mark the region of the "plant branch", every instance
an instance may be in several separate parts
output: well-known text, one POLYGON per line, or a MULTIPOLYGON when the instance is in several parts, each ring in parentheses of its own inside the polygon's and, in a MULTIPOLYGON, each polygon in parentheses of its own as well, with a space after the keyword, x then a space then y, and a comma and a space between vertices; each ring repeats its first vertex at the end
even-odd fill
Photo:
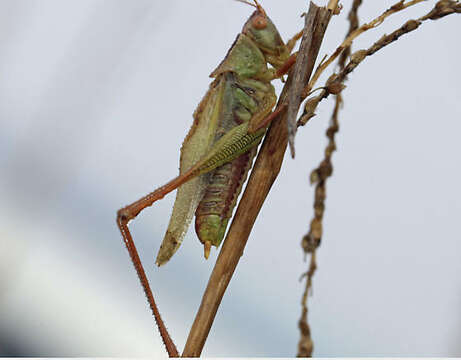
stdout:
MULTIPOLYGON (((288 134, 288 139, 292 158, 295 158, 295 152, 294 141, 297 129, 296 118, 301 102, 303 101, 302 94, 312 72, 312 69, 309 69, 304 66, 305 59, 300 58, 296 63, 294 67, 294 78, 288 98, 287 122, 288 134)), ((306 57, 309 53, 305 50, 312 46, 312 42, 317 41, 323 41, 323 36, 330 19, 333 14, 337 14, 340 10, 338 6, 338 0, 330 0, 327 6, 328 12, 323 16, 316 18, 310 17, 306 17, 305 22, 305 29, 311 26, 307 21, 318 21, 318 24, 314 24, 317 34, 312 34, 304 30, 299 51, 297 57, 306 57)))
POLYGON ((427 20, 437 20, 452 14, 461 13, 461 2, 454 0, 440 0, 429 13, 415 20, 409 20, 400 27, 388 35, 384 35, 368 49, 358 50, 352 54, 349 61, 344 68, 337 74, 332 74, 326 82, 323 88, 318 95, 307 100, 304 107, 304 111, 297 122, 297 126, 303 126, 315 115, 315 111, 319 103, 330 95, 335 93, 335 91, 344 81, 349 74, 362 62, 368 57, 387 46, 396 41, 402 36, 415 30, 427 20))
POLYGON ((311 254, 310 264, 307 272, 303 274, 300 280, 306 276, 306 285, 303 294, 301 304, 302 302, 302 311, 300 320, 298 322, 298 326, 300 330, 301 335, 298 344, 298 350, 297 357, 311 357, 313 350, 313 341, 311 337, 311 333, 307 318, 308 310, 307 303, 307 299, 312 283, 312 279, 315 272, 317 268, 316 257, 316 253, 315 248, 311 254))
MULTIPOLYGON (((296 117, 302 100, 300 95, 307 82, 310 75, 309 70, 305 65, 308 54, 307 50, 312 46, 312 42, 314 38, 311 33, 307 31, 303 31, 300 47, 297 56, 297 60, 294 66, 292 83, 289 89, 288 102, 287 118, 288 140, 290 145, 290 149, 293 159, 295 154, 294 143, 294 139, 296 132, 296 117)), ((314 29, 315 23, 317 16, 305 16, 305 24, 304 29, 314 29)))
MULTIPOLYGON (((335 135, 339 130, 338 114, 342 103, 341 93, 337 93, 335 105, 330 125, 326 133, 329 140, 328 144, 325 150, 325 156, 318 168, 315 171, 317 178, 322 180, 317 182, 315 191, 314 212, 314 218, 311 222, 309 231, 303 238, 301 245, 306 255, 311 254, 309 267, 307 272, 303 276, 307 277, 301 302, 302 310, 300 319, 298 323, 300 331, 300 340, 298 344, 298 357, 311 357, 313 350, 313 342, 307 316, 308 310, 307 299, 311 289, 313 277, 317 268, 316 257, 316 250, 320 243, 322 232, 322 222, 325 206, 324 204, 326 196, 326 178, 331 175, 333 169, 331 161, 332 152, 336 150, 335 139, 335 135)), ((348 17, 349 21, 349 29, 347 33, 346 38, 359 27, 358 9, 363 0, 354 0, 351 7, 348 17)), ((350 45, 344 49, 338 61, 339 69, 345 68, 345 63, 351 51, 350 45)), ((340 92, 343 87, 339 87, 340 92)))
MULTIPOLYGON (((340 70, 339 74, 333 74, 328 80, 325 86, 319 95, 310 99, 306 103, 305 110, 297 125, 303 125, 313 116, 318 103, 332 93, 331 89, 342 88, 342 86, 334 86, 342 83, 351 72, 367 57, 372 55, 386 46, 397 40, 402 36, 417 29, 423 22, 429 19, 435 20, 454 13, 461 13, 461 2, 452 0, 440 0, 429 13, 416 20, 410 20, 389 35, 385 35, 366 50, 360 50, 352 54, 351 58, 347 65, 340 61, 339 66, 340 70)), ((331 176, 333 169, 331 162, 331 157, 332 153, 336 148, 334 136, 339 129, 338 116, 339 109, 342 101, 341 95, 337 93, 336 101, 331 124, 326 133, 329 140, 325 153, 325 157, 320 164, 311 174, 311 182, 316 184, 314 211, 315 209, 315 216, 311 223, 309 232, 303 239, 302 245, 306 253, 312 252, 317 247, 320 242, 322 234, 322 221, 324 209, 324 201, 326 196, 325 183, 327 178, 331 176)), ((345 57, 339 59, 345 61, 345 57)))
MULTIPOLYGON (((263 142, 247 185, 211 275, 199 309, 189 334, 183 354, 184 357, 199 357, 202 350, 219 306, 241 256, 257 216, 280 170, 288 140, 288 133, 286 123, 286 112, 282 112, 273 122, 263 142)), ((306 24, 310 24, 311 28, 304 28, 313 38, 310 47, 306 49, 307 56, 301 55, 303 64, 308 70, 306 76, 308 80, 313 70, 326 27, 319 31, 322 23, 321 19, 330 18, 333 13, 325 8, 320 8, 311 3, 306 19, 306 24), (309 20, 314 17, 314 21, 309 20)), ((295 72, 291 70, 279 100, 279 104, 285 104, 289 96, 289 90, 295 76, 295 72)))
MULTIPOLYGON (((320 245, 323 229, 322 221, 325 208, 326 190, 326 183, 333 171, 331 160, 332 153, 336 150, 335 136, 339 129, 338 115, 342 102, 342 95, 338 92, 330 125, 326 132, 329 141, 325 151, 325 156, 318 167, 311 174, 311 182, 316 184, 314 207, 314 217, 311 222, 309 232, 303 237, 302 244, 304 252, 312 254, 308 271, 304 274, 306 281, 304 292, 302 298, 302 311, 299 326, 301 333, 301 337, 298 347, 298 357, 308 357, 312 355, 313 344, 307 318, 308 309, 307 304, 307 298, 312 285, 312 279, 317 268, 316 257, 316 249, 320 245)), ((430 12, 416 20, 411 20, 392 33, 384 36, 368 49, 359 51, 352 55, 350 62, 345 66, 346 60, 350 53, 350 47, 345 48, 338 62, 340 73, 329 78, 321 94, 308 100, 305 111, 298 124, 302 125, 312 117, 319 102, 333 92, 328 89, 342 89, 342 86, 332 86, 336 84, 342 85, 348 74, 354 70, 366 57, 371 55, 398 39, 403 35, 417 29, 423 21, 430 19, 435 20, 454 13, 461 13, 461 5, 458 1, 448 0, 443 0, 438 2, 430 12)), ((353 32, 358 26, 357 10, 362 0, 354 0, 349 17, 350 25, 349 34, 353 32)))
POLYGON ((364 24, 349 34, 343 42, 328 59, 321 63, 317 68, 309 83, 308 87, 304 90, 304 99, 310 91, 314 86, 320 76, 327 67, 342 53, 344 49, 348 48, 352 44, 353 40, 363 33, 368 30, 376 27, 383 23, 385 19, 391 15, 396 13, 416 4, 427 0, 414 0, 406 2, 402 0, 392 6, 370 22, 364 24))

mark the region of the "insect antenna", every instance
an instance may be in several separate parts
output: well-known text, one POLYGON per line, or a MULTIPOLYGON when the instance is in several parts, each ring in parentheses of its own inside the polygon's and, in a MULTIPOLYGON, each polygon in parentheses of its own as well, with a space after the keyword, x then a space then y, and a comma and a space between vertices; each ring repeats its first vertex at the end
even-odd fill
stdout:
POLYGON ((251 6, 256 8, 257 10, 265 15, 266 15, 265 11, 264 10, 260 4, 259 4, 257 0, 253 0, 254 2, 255 3, 248 2, 250 1, 242 0, 234 0, 243 3, 244 3, 251 6))
POLYGON ((258 7, 254 4, 248 1, 244 0, 235 0, 235 1, 243 3, 256 8, 258 7))

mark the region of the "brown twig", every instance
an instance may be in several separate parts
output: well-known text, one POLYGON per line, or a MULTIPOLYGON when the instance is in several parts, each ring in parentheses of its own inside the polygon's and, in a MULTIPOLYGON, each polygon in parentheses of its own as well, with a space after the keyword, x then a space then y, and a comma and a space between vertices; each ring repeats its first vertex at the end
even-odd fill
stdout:
MULTIPOLYGON (((314 217, 311 222, 309 232, 303 237, 302 246, 306 254, 311 252, 310 269, 302 276, 306 276, 306 282, 302 300, 302 313, 299 322, 301 337, 298 348, 298 356, 307 357, 312 356, 313 344, 307 319, 308 308, 307 303, 307 297, 311 288, 313 276, 317 268, 316 259, 316 250, 320 243, 322 235, 322 221, 325 208, 326 190, 326 180, 332 175, 333 169, 331 158, 332 154, 336 149, 335 136, 339 129, 338 115, 342 100, 340 92, 336 97, 336 101, 329 128, 326 133, 329 141, 325 151, 325 157, 320 164, 311 174, 311 182, 316 183, 314 207, 314 217)), ((342 84, 348 74, 354 70, 366 57, 371 55, 398 39, 403 35, 417 29, 423 21, 430 19, 435 20, 454 13, 461 13, 461 5, 458 1, 448 0, 440 0, 429 13, 417 20, 410 20, 391 34, 384 36, 368 49, 359 51, 352 55, 350 62, 345 66, 346 59, 350 53, 350 47, 345 49, 338 62, 341 72, 337 75, 331 75, 321 94, 308 100, 305 111, 298 124, 302 125, 313 116, 315 109, 320 101, 329 95, 334 84, 342 84)), ((349 34, 358 26, 357 10, 362 0, 354 0, 349 16, 350 24, 349 34)))
MULTIPOLYGON (((356 30, 359 26, 358 9, 362 3, 362 0, 354 0, 351 6, 351 10, 349 12, 348 16, 349 24, 349 28, 346 37, 356 30)), ((340 69, 343 69, 345 65, 346 61, 349 56, 351 52, 351 46, 349 46, 345 48, 345 49, 341 54, 339 59, 338 62, 340 69)))
POLYGON ((392 43, 396 41, 402 36, 415 30, 427 20, 436 20, 455 13, 461 13, 461 2, 454 0, 440 0, 429 13, 415 20, 409 20, 396 30, 389 34, 383 36, 368 49, 358 50, 351 55, 349 61, 342 71, 337 74, 332 74, 318 95, 307 100, 305 104, 305 108, 303 113, 298 120, 297 126, 302 126, 306 124, 309 119, 315 116, 315 111, 319 103, 330 95, 335 93, 331 90, 337 88, 338 84, 342 84, 348 75, 362 62, 368 57, 392 43))
MULTIPOLYGON (((299 321, 300 335, 300 340, 298 346, 298 357, 311 357, 313 350, 313 343, 307 317, 308 311, 307 298, 312 286, 313 277, 317 268, 316 259, 316 249, 320 244, 323 226, 322 221, 325 208, 326 190, 326 182, 328 177, 332 175, 333 167, 331 160, 332 154, 336 149, 335 139, 335 135, 339 130, 338 114, 342 103, 341 91, 343 87, 339 87, 331 122, 326 132, 328 139, 328 144, 325 150, 325 156, 317 169, 313 171, 311 177, 316 183, 314 206, 314 217, 311 222, 309 231, 303 238, 301 245, 306 255, 311 254, 309 269, 305 274, 306 278, 305 287, 301 302, 302 308, 301 317, 299 321)), ((354 0, 351 7, 348 17, 349 21, 349 29, 346 38, 359 27, 358 13, 358 9, 363 0, 354 0)), ((338 61, 338 65, 341 70, 345 67, 346 60, 351 52, 351 47, 349 46, 344 49, 338 61)))
MULTIPOLYGON (((307 56, 308 52, 305 50, 310 47, 312 42, 320 37, 316 34, 312 35, 304 30, 298 55, 298 59, 294 68, 294 77, 288 98, 287 122, 288 132, 288 139, 292 158, 295 158, 295 152, 294 141, 297 129, 296 118, 300 105, 303 100, 302 95, 303 90, 306 86, 312 71, 302 66, 304 65, 305 59, 301 58, 307 56)), ((308 23, 308 21, 319 21, 318 25, 313 23, 314 27, 319 34, 324 34, 332 14, 335 14, 338 10, 338 0, 330 0, 327 6, 329 12, 323 17, 317 19, 312 17, 305 17, 305 29, 313 25, 308 23)))
MULTIPOLYGON (((374 19, 368 22, 348 33, 344 41, 337 48, 332 55, 322 61, 318 66, 314 74, 307 85, 302 92, 296 91, 299 96, 290 96, 290 102, 293 102, 293 109, 288 108, 288 119, 289 141, 291 154, 294 159, 295 155, 294 140, 296 133, 297 125, 295 118, 297 113, 293 110, 299 108, 299 104, 310 94, 320 76, 331 63, 347 49, 349 49, 354 39, 363 33, 382 24, 386 18, 409 7, 426 0, 412 0, 407 2, 404 0, 400 0, 374 19)), ((338 1, 330 1, 328 8, 337 9, 338 1)), ((346 55, 342 55, 343 59, 347 58, 348 52, 346 55)), ((355 14, 352 7, 350 14, 355 14)), ((298 72, 302 75, 301 68, 298 72)), ((295 88, 291 91, 295 92, 295 88)))
MULTIPOLYGON (((254 223, 268 193, 280 170, 288 140, 288 135, 286 123, 286 112, 283 112, 272 124, 265 138, 247 185, 216 263, 211 275, 199 309, 189 334, 182 357, 198 357, 201 353, 215 316, 223 296, 241 256, 254 223)), ((308 70, 308 78, 312 72, 325 31, 318 31, 323 18, 331 16, 331 12, 325 8, 319 8, 311 2, 307 18, 314 16, 316 21, 311 22, 306 20, 307 23, 311 23, 314 28, 306 29, 313 37, 310 48, 306 50, 309 55, 305 57, 304 65, 308 70)), ((289 89, 293 81, 293 70, 290 73, 279 100, 279 105, 287 101, 289 89)))
POLYGON ((442 0, 438 1, 434 9, 424 16, 418 19, 421 21, 428 19, 435 20, 454 13, 461 13, 461 4, 459 1, 451 0, 442 0))
MULTIPOLYGON (((318 167, 311 173, 311 182, 316 184, 314 207, 314 218, 311 223, 309 232, 303 239, 302 246, 306 254, 311 253, 317 248, 320 243, 322 232, 322 222, 324 210, 324 201, 326 197, 326 181, 328 177, 332 175, 333 167, 331 161, 332 153, 336 150, 335 135, 339 130, 338 114, 342 103, 341 91, 343 87, 336 87, 336 90, 331 90, 337 84, 341 84, 336 81, 332 82, 325 87, 329 93, 336 93, 335 105, 331 120, 331 123, 326 132, 328 143, 325 152, 325 156, 318 167)), ((358 28, 358 9, 363 0, 354 0, 348 17, 350 22, 350 26, 346 38, 358 28)), ((346 60, 351 51, 351 46, 345 48, 338 61, 339 70, 344 70, 346 60)))
MULTIPOLYGON (((312 34, 304 30, 299 51, 297 55, 297 60, 294 66, 292 83, 289 92, 288 101, 289 101, 287 113, 288 140, 290 145, 291 154, 294 159, 295 154, 294 143, 294 139, 296 132, 296 119, 298 110, 301 103, 301 93, 308 79, 308 68, 301 65, 306 63, 307 49, 311 47, 313 38, 312 34)), ((316 16, 305 16, 305 29, 314 28, 314 21, 316 20, 316 16)))
MULTIPOLYGON (((403 35, 415 30, 425 21, 429 19, 435 20, 454 13, 461 13, 461 2, 452 0, 440 0, 429 13, 416 20, 410 20, 389 35, 385 35, 366 50, 360 50, 352 54, 351 58, 348 64, 340 63, 340 72, 331 76, 322 91, 319 95, 308 100, 305 112, 298 121, 298 125, 302 125, 306 123, 306 118, 312 117, 319 102, 333 92, 330 90, 334 84, 341 84, 346 78, 366 57, 370 56, 393 42, 398 40, 403 35)), ((311 224, 311 229, 308 234, 303 238, 303 247, 306 252, 310 252, 315 248, 321 237, 321 222, 323 214, 324 206, 323 202, 325 197, 324 183, 331 174, 333 169, 330 161, 331 157, 331 153, 335 150, 334 135, 339 130, 339 126, 337 116, 342 99, 338 93, 336 100, 336 105, 332 117, 332 123, 327 132, 329 143, 325 151, 325 157, 317 169, 314 170, 311 175, 311 182, 316 184, 315 216, 311 224)))
POLYGON ((313 349, 313 342, 310 336, 310 331, 307 319, 308 306, 307 305, 307 297, 312 286, 312 280, 317 267, 315 258, 316 250, 320 244, 323 231, 323 226, 322 221, 325 208, 326 190, 326 181, 328 177, 332 175, 333 167, 331 161, 332 154, 336 149, 334 136, 339 129, 338 116, 339 110, 342 104, 341 94, 337 94, 335 106, 330 125, 326 132, 329 141, 325 151, 325 157, 320 164, 318 168, 313 171, 311 176, 311 180, 316 182, 314 206, 314 217, 311 221, 309 231, 303 238, 301 244, 305 254, 311 254, 309 269, 305 274, 306 278, 305 288, 301 303, 302 309, 302 313, 299 322, 299 326, 301 334, 298 346, 298 357, 311 357, 313 349))
MULTIPOLYGON (((344 63, 339 63, 341 71, 337 75, 333 74, 329 79, 320 94, 308 100, 306 104, 306 110, 298 121, 298 125, 302 125, 306 123, 306 118, 312 117, 319 102, 333 92, 331 90, 335 84, 341 84, 346 78, 366 57, 370 56, 398 39, 402 36, 417 29, 423 22, 429 19, 435 20, 454 13, 461 13, 461 2, 452 0, 440 0, 429 13, 416 20, 410 20, 389 35, 385 35, 366 50, 360 50, 351 55, 350 61, 345 66, 344 63)), ((311 175, 311 182, 317 184, 316 193, 316 198, 315 213, 318 220, 311 223, 311 229, 315 229, 321 237, 321 221, 323 214, 325 191, 320 189, 325 181, 331 174, 333 169, 330 161, 331 157, 331 152, 335 150, 334 135, 339 130, 339 126, 337 118, 338 112, 342 100, 338 93, 336 100, 336 105, 332 117, 332 123, 327 132, 329 143, 325 151, 325 157, 317 169, 314 170, 311 175)), ((319 238, 312 241, 303 240, 303 247, 307 253, 321 239, 319 238)))
POLYGON ((298 350, 297 357, 311 357, 313 350, 313 341, 311 337, 311 333, 310 328, 307 317, 308 311, 307 302, 307 298, 309 294, 309 290, 311 289, 312 281, 313 276, 317 268, 316 257, 316 253, 315 249, 312 250, 309 268, 307 272, 303 274, 301 278, 306 277, 306 285, 303 294, 301 304, 302 302, 302 312, 300 320, 298 322, 298 326, 300 330, 300 339, 298 343, 298 350))
POLYGON ((304 99, 308 95, 310 91, 314 86, 320 76, 327 67, 347 48, 352 44, 353 40, 366 31, 376 27, 383 23, 385 19, 391 15, 401 11, 409 7, 426 0, 412 0, 405 3, 405 0, 401 0, 393 5, 376 18, 369 22, 364 24, 355 30, 347 36, 343 42, 328 59, 321 63, 317 68, 309 83, 304 92, 304 99))
POLYGON ((415 30, 426 20, 436 20, 455 13, 461 13, 461 4, 459 1, 449 0, 442 0, 437 2, 434 8, 427 14, 415 20, 409 20, 398 29, 388 35, 383 36, 369 48, 365 50, 359 50, 352 55, 350 61, 346 66, 338 75, 336 81, 343 81, 347 75, 355 69, 366 57, 370 56, 395 41, 396 41, 402 36, 415 30))

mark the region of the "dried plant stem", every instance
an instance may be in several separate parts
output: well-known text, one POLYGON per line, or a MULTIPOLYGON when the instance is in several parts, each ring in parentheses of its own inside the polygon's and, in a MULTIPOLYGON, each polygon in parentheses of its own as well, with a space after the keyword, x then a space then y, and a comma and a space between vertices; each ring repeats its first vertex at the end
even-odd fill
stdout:
MULTIPOLYGON (((302 247, 305 253, 312 253, 320 244, 323 231, 323 226, 322 224, 325 207, 326 191, 326 182, 333 172, 333 168, 331 160, 333 152, 336 150, 335 136, 339 129, 339 125, 338 116, 340 108, 342 105, 342 98, 340 93, 336 97, 334 110, 331 118, 331 122, 326 132, 328 140, 324 158, 316 169, 311 172, 311 183, 316 183, 314 206, 314 217, 311 222, 309 231, 303 238, 302 243, 302 247)), ((306 287, 310 286, 310 284, 306 284, 306 287)))
MULTIPOLYGON (((309 80, 312 70, 304 66, 305 62, 307 61, 306 57, 309 55, 307 50, 313 45, 313 42, 320 38, 318 34, 313 34, 304 30, 301 42, 293 72, 293 80, 289 90, 287 117, 286 119, 288 131, 288 138, 291 154, 294 159, 295 154, 294 141, 297 129, 296 122, 296 118, 300 105, 302 101, 301 94, 309 80)), ((330 10, 323 16, 305 16, 305 29, 312 28, 320 34, 324 33, 334 10, 330 10)), ((330 1, 329 5, 332 9, 336 9, 337 1, 330 1)))
POLYGON ((332 173, 333 168, 331 161, 332 154, 336 149, 334 136, 339 129, 338 116, 339 110, 342 103, 341 93, 336 96, 336 101, 331 123, 327 131, 327 136, 329 140, 328 144, 325 150, 325 157, 322 161, 317 169, 313 171, 311 178, 311 182, 314 177, 317 183, 315 191, 314 210, 314 217, 311 222, 309 231, 303 238, 301 244, 305 254, 311 254, 309 269, 306 273, 306 281, 305 288, 301 303, 302 309, 302 313, 299 322, 299 326, 301 334, 298 346, 298 357, 311 357, 313 349, 313 342, 310 335, 310 330, 307 319, 308 306, 307 305, 307 297, 312 285, 312 279, 317 268, 315 254, 317 248, 320 244, 323 228, 322 221, 325 208, 326 190, 326 180, 332 173))
POLYGON ((461 13, 461 3, 456 0, 442 0, 438 1, 434 8, 429 13, 422 17, 417 20, 422 21, 429 19, 435 20, 451 14, 457 13, 461 13))
POLYGON ((427 20, 436 20, 455 13, 461 13, 461 2, 453 0, 440 0, 429 13, 415 20, 409 20, 400 27, 388 35, 384 35, 368 49, 358 50, 352 54, 349 61, 344 68, 338 74, 334 74, 328 79, 323 88, 318 95, 307 100, 305 104, 305 110, 298 120, 297 125, 302 126, 306 124, 308 120, 315 115, 315 111, 319 103, 333 92, 330 91, 332 85, 341 84, 352 71, 369 56, 370 56, 393 42, 397 41, 400 37, 415 30, 427 20))
MULTIPOLYGON (((268 193, 280 170, 287 144, 288 134, 286 124, 286 111, 273 122, 265 138, 247 185, 214 268, 211 275, 199 309, 189 334, 182 357, 198 357, 201 353, 215 316, 223 296, 241 256, 254 223, 268 193)), ((321 34, 314 25, 319 22, 313 21, 311 29, 304 29, 316 37, 311 43, 311 47, 307 49, 308 54, 305 58, 304 66, 308 69, 308 78, 312 72, 324 34, 324 30, 321 34)), ((331 12, 325 8, 319 8, 311 2, 307 17, 313 17, 331 16, 331 12)), ((279 100, 279 104, 286 103, 288 96, 288 91, 293 81, 293 71, 291 71, 279 100)))
MULTIPOLYGON (((342 44, 338 46, 332 55, 327 58, 322 60, 308 84, 301 93, 296 90, 299 95, 298 97, 290 96, 290 100, 293 104, 293 106, 289 105, 288 112, 288 117, 287 121, 288 125, 290 150, 293 159, 295 155, 294 140, 296 134, 297 124, 295 119, 296 115, 294 109, 299 109, 299 103, 303 101, 311 92, 319 78, 326 68, 339 56, 344 53, 345 50, 349 48, 355 38, 368 30, 376 27, 383 23, 386 18, 393 14, 401 11, 409 7, 426 0, 413 0, 406 2, 404 0, 400 0, 373 20, 359 27, 354 28, 353 32, 349 32, 342 44)), ((331 0, 328 5, 328 9, 336 9, 331 12, 338 12, 338 1, 331 0)), ((295 93, 295 89, 291 90, 295 93)), ((350 14, 354 13, 352 10, 350 14)), ((348 53, 344 56, 347 57, 348 53)))
MULTIPOLYGON (((343 62, 339 62, 340 72, 331 76, 326 85, 319 95, 309 100, 311 104, 315 105, 308 109, 308 114, 304 114, 298 122, 301 126, 306 121, 302 119, 307 115, 312 116, 313 112, 320 101, 328 96, 330 93, 328 89, 331 88, 331 84, 342 83, 346 78, 366 57, 370 56, 393 42, 398 40, 403 35, 415 30, 425 21, 429 19, 435 20, 454 13, 461 13, 461 2, 450 0, 440 0, 429 13, 416 20, 410 20, 389 35, 385 35, 366 50, 360 50, 352 54, 350 61, 345 66, 343 62)), ((332 174, 333 168, 331 162, 331 154, 336 148, 334 136, 339 129, 338 117, 338 113, 342 100, 341 94, 336 95, 336 102, 332 117, 331 125, 327 130, 327 135, 329 142, 325 151, 325 157, 317 168, 311 173, 311 182, 316 184, 315 207, 315 216, 311 223, 311 227, 309 233, 303 238, 303 247, 306 252, 310 252, 317 246, 320 241, 322 233, 322 220, 324 208, 324 200, 326 195, 325 188, 325 181, 332 174)))
POLYGON ((383 36, 369 48, 365 50, 360 50, 353 54, 350 61, 345 67, 337 76, 335 81, 343 81, 347 75, 353 71, 365 58, 372 55, 386 46, 398 40, 402 36, 415 30, 426 20, 436 20, 451 14, 457 13, 461 13, 461 4, 459 1, 447 0, 440 0, 429 13, 415 20, 409 20, 399 28, 391 33, 383 36))
POLYGON ((392 6, 383 13, 371 21, 362 25, 347 36, 343 42, 328 59, 321 63, 317 68, 309 83, 308 87, 304 90, 304 99, 308 95, 310 91, 314 86, 320 76, 327 67, 342 53, 344 49, 348 48, 352 44, 353 40, 363 33, 368 30, 376 27, 383 23, 386 18, 393 14, 403 10, 409 7, 426 0, 414 0, 406 2, 402 0, 392 6))
MULTIPOLYGON (((328 144, 325 150, 325 156, 317 169, 313 172, 317 183, 315 191, 314 212, 314 217, 311 222, 309 231, 303 238, 301 245, 306 255, 311 253, 309 269, 304 275, 306 276, 306 281, 301 303, 302 309, 301 317, 299 321, 300 339, 298 346, 298 357, 311 357, 313 350, 313 343, 307 317, 308 311, 307 298, 312 286, 312 279, 317 268, 316 259, 316 249, 320 244, 323 226, 322 224, 325 207, 326 191, 326 180, 332 174, 333 168, 331 160, 332 154, 336 149, 335 140, 335 135, 339 130, 338 114, 342 103, 341 92, 336 97, 335 105, 330 125, 326 132, 328 139, 328 144)), ((351 7, 348 17, 350 26, 346 38, 357 29, 359 25, 358 14, 358 9, 363 0, 354 0, 351 7)), ((347 46, 343 51, 338 61, 339 68, 343 70, 347 58, 351 51, 351 47, 347 46)), ((311 174, 311 182, 313 177, 311 174)))
MULTIPOLYGON (((311 255, 309 270, 302 276, 306 276, 306 282, 302 300, 302 311, 299 326, 301 333, 301 338, 298 348, 298 357, 308 357, 312 355, 313 344, 307 318, 308 309, 307 304, 307 298, 311 288, 313 276, 317 268, 316 259, 316 250, 320 243, 322 235, 322 223, 325 206, 327 178, 332 175, 333 169, 331 161, 332 154, 336 149, 335 136, 339 130, 338 114, 342 103, 342 96, 338 92, 330 125, 326 132, 329 141, 325 151, 325 156, 318 167, 311 173, 311 182, 316 183, 314 207, 314 217, 311 222, 309 232, 303 237, 302 244, 304 252, 311 255)), ((417 29, 427 19, 435 20, 454 13, 461 13, 461 5, 458 1, 450 0, 440 0, 429 13, 416 20, 410 20, 389 35, 385 35, 368 49, 358 51, 352 55, 350 62, 345 66, 346 59, 350 53, 350 47, 345 48, 338 62, 340 73, 330 77, 321 94, 308 100, 305 113, 297 123, 301 125, 314 115, 315 109, 320 101, 329 95, 332 84, 341 84, 346 78, 366 57, 371 55, 398 39, 403 35, 417 29)), ((350 26, 349 33, 353 33, 358 26, 357 10, 362 0, 354 0, 349 16, 350 26)))
POLYGON ((311 357, 313 350, 313 342, 307 316, 308 312, 307 302, 307 298, 309 294, 309 290, 311 289, 312 281, 313 276, 317 268, 316 257, 316 253, 315 248, 311 254, 310 263, 308 271, 301 276, 306 278, 306 284, 301 303, 302 303, 302 312, 301 317, 298 323, 298 326, 300 330, 300 339, 298 343, 298 350, 297 357, 311 357))
MULTIPOLYGON (((311 183, 316 183, 314 209, 314 218, 311 223, 309 232, 303 239, 302 246, 306 254, 311 253, 317 248, 320 243, 322 232, 322 225, 323 215, 325 207, 324 203, 326 196, 326 181, 328 177, 332 175, 333 169, 331 161, 332 154, 336 149, 335 136, 339 129, 339 125, 338 116, 340 108, 342 104, 342 98, 341 93, 335 94, 335 105, 331 119, 331 123, 326 132, 328 143, 325 152, 325 156, 318 167, 311 173, 311 183)), ((357 11, 363 0, 354 0, 348 17, 350 22, 350 26, 346 38, 357 29, 359 25, 357 11)), ((351 45, 345 48, 338 61, 339 70, 344 70, 346 60, 351 51, 351 45)))
MULTIPOLYGON (((351 9, 348 15, 349 24, 349 28, 346 37, 350 35, 352 33, 357 29, 359 28, 358 7, 359 8, 362 3, 362 0, 354 0, 351 6, 351 9)), ((351 46, 347 46, 341 54, 338 63, 341 70, 344 68, 346 61, 348 58, 351 52, 351 46)))

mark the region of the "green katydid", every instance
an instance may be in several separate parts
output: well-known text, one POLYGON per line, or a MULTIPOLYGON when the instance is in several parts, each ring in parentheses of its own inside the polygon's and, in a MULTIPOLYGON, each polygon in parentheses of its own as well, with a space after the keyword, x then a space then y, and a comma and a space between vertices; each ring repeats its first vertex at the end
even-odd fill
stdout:
POLYGON ((256 7, 256 11, 249 18, 224 59, 209 77, 215 78, 208 91, 194 112, 194 122, 182 145, 180 159, 180 175, 161 187, 137 201, 119 210, 116 217, 118 225, 151 307, 165 345, 170 356, 178 356, 178 352, 165 327, 156 306, 150 287, 128 227, 128 222, 133 219, 144 209, 174 190, 178 189, 170 222, 156 259, 156 264, 160 266, 168 261, 179 247, 195 212, 196 217, 195 226, 197 235, 204 246, 205 257, 208 258, 211 246, 219 247, 237 199, 252 163, 257 147, 264 135, 268 126, 277 113, 284 111, 283 106, 272 112, 277 98, 271 81, 284 75, 296 59, 290 53, 301 33, 296 34, 286 45, 281 38, 276 28, 257 1, 253 4, 239 0, 256 7), (269 68, 268 63, 274 68, 269 68))

